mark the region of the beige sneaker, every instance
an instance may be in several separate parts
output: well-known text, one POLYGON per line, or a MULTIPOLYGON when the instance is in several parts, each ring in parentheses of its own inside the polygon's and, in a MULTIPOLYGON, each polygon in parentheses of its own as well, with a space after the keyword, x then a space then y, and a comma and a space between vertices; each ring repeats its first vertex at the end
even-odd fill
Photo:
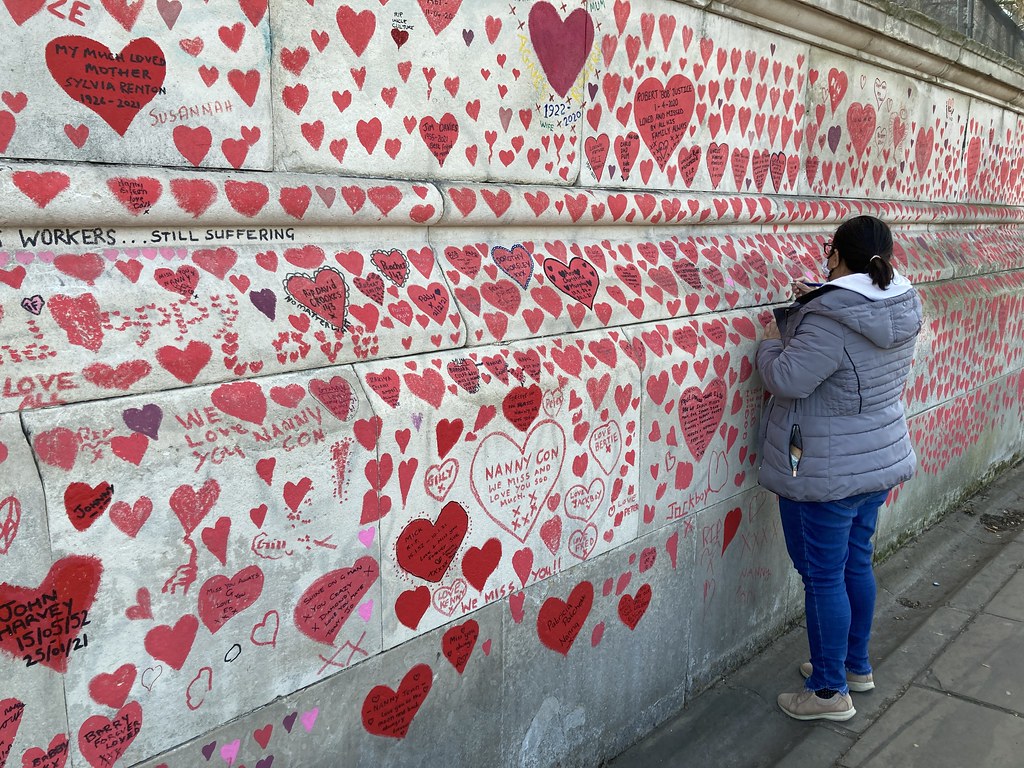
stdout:
MULTIPOLYGON (((869 691, 875 688, 872 674, 862 675, 852 673, 847 671, 847 681, 850 691, 855 692, 864 692, 869 691)), ((804 662, 799 667, 800 673, 805 679, 809 678, 813 672, 813 665, 809 662, 804 662)))
POLYGON ((789 717, 799 720, 810 720, 823 719, 837 721, 844 721, 853 717, 856 713, 851 697, 847 694, 841 694, 837 693, 830 698, 824 699, 817 696, 814 691, 805 689, 797 693, 786 693, 778 695, 778 703, 780 707, 789 717))

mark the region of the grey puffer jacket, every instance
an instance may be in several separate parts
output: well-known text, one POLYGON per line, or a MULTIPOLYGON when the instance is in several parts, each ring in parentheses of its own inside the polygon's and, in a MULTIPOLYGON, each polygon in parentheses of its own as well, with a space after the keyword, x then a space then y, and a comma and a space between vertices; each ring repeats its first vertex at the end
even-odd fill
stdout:
POLYGON ((765 387, 772 395, 763 412, 760 484, 783 497, 796 501, 828 501, 889 489, 913 477, 916 464, 903 409, 902 395, 922 321, 921 302, 908 280, 899 275, 884 292, 873 285, 867 275, 859 274, 839 278, 808 294, 787 309, 775 310, 782 340, 764 340, 757 350, 756 363, 765 387), (803 453, 794 477, 789 448, 794 425, 800 425, 803 453))

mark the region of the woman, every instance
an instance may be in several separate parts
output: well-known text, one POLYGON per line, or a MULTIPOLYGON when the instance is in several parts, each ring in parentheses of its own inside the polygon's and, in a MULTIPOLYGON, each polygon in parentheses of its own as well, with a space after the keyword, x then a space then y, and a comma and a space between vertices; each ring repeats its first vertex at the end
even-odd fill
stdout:
POLYGON ((771 398, 766 408, 759 482, 778 495, 787 550, 803 580, 810 660, 799 668, 806 679, 804 691, 779 695, 779 706, 792 718, 846 720, 856 714, 849 691, 867 691, 874 687, 868 649, 876 592, 872 563, 872 543, 878 512, 892 488, 912 477, 916 464, 901 399, 922 319, 920 300, 908 280, 897 274, 891 263, 893 244, 889 226, 875 217, 859 216, 842 223, 825 247, 827 282, 821 285, 793 283, 795 302, 767 325, 756 355, 758 370, 771 398))

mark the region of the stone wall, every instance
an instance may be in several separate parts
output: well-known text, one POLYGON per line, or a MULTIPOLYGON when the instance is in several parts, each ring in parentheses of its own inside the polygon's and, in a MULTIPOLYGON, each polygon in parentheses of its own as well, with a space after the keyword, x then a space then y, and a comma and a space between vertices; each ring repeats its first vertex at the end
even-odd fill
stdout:
POLYGON ((905 397, 921 470, 885 507, 877 541, 884 550, 938 517, 969 487, 1024 449, 1024 117, 1016 111, 1024 78, 865 3, 842 2, 835 13, 794 1, 786 26, 732 2, 710 10, 671 1, 313 0, 3 2, 0 21, 7 40, 0 77, 0 663, 0 766, 77 766, 592 765, 628 745, 797 617, 802 594, 783 547, 774 498, 755 485, 762 390, 752 362, 763 317, 787 297, 791 279, 815 277, 823 242, 844 217, 867 212, 893 223, 899 268, 919 286, 927 315, 905 397))

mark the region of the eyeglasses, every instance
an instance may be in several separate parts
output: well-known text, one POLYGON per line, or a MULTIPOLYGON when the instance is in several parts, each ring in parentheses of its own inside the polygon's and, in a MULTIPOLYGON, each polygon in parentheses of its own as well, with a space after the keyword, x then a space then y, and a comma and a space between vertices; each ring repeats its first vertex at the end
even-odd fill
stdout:
POLYGON ((823 250, 826 257, 830 257, 833 253, 834 249, 833 241, 829 240, 825 240, 823 244, 823 250))

